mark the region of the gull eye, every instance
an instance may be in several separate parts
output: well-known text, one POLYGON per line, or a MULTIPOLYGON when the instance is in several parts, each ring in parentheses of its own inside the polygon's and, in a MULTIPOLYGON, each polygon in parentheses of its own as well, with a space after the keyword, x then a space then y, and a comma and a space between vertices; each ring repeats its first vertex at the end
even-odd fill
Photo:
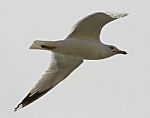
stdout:
POLYGON ((114 49, 114 47, 112 46, 110 46, 110 49, 114 49))

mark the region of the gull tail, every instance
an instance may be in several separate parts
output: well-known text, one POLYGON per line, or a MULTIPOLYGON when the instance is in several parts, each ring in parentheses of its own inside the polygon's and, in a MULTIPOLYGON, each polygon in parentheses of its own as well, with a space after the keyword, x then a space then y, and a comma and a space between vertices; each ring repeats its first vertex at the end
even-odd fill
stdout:
POLYGON ((52 50, 56 49, 58 44, 57 41, 45 41, 35 40, 29 48, 30 49, 34 49, 47 50, 52 50))

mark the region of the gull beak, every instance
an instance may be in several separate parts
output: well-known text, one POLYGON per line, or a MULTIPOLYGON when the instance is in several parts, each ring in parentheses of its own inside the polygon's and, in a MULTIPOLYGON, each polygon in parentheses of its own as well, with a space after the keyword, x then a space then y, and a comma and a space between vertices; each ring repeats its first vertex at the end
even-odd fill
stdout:
POLYGON ((127 52, 125 51, 120 50, 116 51, 112 51, 115 52, 116 54, 120 54, 127 55, 127 52))

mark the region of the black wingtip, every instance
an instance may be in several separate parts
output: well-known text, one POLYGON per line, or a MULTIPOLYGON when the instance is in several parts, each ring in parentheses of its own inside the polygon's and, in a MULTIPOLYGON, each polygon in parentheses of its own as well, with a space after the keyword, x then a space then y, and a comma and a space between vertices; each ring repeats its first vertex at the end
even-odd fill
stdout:
POLYGON ((49 89, 42 92, 39 92, 39 91, 33 94, 33 95, 30 93, 23 99, 21 103, 17 105, 17 106, 14 110, 14 112, 28 105, 36 100, 42 96, 46 93, 51 89, 53 88, 53 87, 49 89))
POLYGON ((24 107, 22 103, 18 104, 17 106, 14 110, 14 112, 15 112, 20 109, 24 107))

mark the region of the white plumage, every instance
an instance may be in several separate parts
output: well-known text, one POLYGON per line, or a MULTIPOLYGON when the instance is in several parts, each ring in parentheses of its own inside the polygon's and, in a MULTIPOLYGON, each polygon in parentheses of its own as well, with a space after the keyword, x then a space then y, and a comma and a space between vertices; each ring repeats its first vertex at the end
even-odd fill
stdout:
POLYGON ((101 30, 105 24, 106 24, 114 20, 127 15, 126 13, 107 13, 97 12, 86 17, 75 24, 73 31, 69 34, 65 40, 59 41, 42 41, 38 40, 34 41, 30 48, 31 49, 36 49, 52 51, 52 54, 51 63, 48 69, 38 82, 31 90, 29 93, 15 109, 15 111, 31 103, 46 93, 54 87, 63 80, 76 68, 82 63, 84 59, 88 59, 93 60, 102 59, 118 54, 128 54, 124 51, 120 50, 114 46, 110 45, 103 44, 100 40, 99 37, 101 30))

